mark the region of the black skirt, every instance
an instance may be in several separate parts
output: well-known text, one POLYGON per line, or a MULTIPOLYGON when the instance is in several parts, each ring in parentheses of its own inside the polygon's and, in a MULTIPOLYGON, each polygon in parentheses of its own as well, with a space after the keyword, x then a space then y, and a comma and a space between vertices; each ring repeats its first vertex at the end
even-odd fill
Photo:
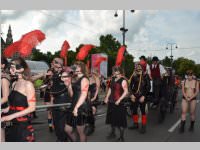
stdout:
POLYGON ((81 114, 77 114, 79 115, 76 117, 74 116, 72 112, 68 112, 66 115, 66 124, 74 128, 77 126, 81 126, 85 125, 86 121, 86 116, 81 114))
POLYGON ((32 126, 33 125, 31 125, 27 122, 23 122, 15 124, 7 129, 6 141, 9 142, 33 142, 35 141, 34 134, 34 130, 32 126))
POLYGON ((126 107, 123 105, 116 105, 113 103, 108 103, 107 113, 106 120, 106 124, 110 124, 111 126, 118 127, 122 127, 126 128, 127 126, 126 110, 126 107))

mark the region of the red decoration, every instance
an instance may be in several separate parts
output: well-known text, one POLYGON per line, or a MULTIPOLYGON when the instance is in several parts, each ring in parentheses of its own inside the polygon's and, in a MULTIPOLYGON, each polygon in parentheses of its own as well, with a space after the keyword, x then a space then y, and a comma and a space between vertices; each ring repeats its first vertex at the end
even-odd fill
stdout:
POLYGON ((14 53, 18 51, 20 43, 20 41, 17 41, 7 47, 4 51, 4 56, 8 58, 12 57, 14 54, 14 53))
POLYGON ((143 66, 146 65, 146 61, 142 60, 140 60, 139 64, 143 66))
POLYGON ((63 44, 61 49, 60 56, 62 58, 66 57, 67 52, 70 47, 69 43, 65 40, 63 44))
POLYGON ((124 53, 126 49, 126 47, 125 46, 121 46, 118 51, 118 52, 116 60, 116 64, 114 65, 119 66, 121 66, 122 62, 124 58, 124 53))
POLYGON ((45 34, 39 30, 36 30, 29 32, 22 36, 21 40, 20 38, 19 52, 21 57, 26 57, 30 55, 32 51, 33 48, 35 47, 41 42, 45 39, 45 34))
POLYGON ((91 61, 87 60, 87 67, 89 71, 90 69, 90 62, 91 61))
POLYGON ((94 64, 94 67, 98 67, 102 62, 107 60, 107 58, 105 57, 98 57, 94 64))
POLYGON ((67 54, 68 50, 70 47, 69 43, 65 40, 63 43, 60 54, 61 59, 62 58, 64 58, 65 62, 65 67, 67 64, 67 54))
POLYGON ((76 57, 77 60, 84 60, 88 54, 91 49, 95 47, 96 46, 90 45, 92 44, 89 44, 85 45, 81 47, 79 52, 78 53, 76 57))

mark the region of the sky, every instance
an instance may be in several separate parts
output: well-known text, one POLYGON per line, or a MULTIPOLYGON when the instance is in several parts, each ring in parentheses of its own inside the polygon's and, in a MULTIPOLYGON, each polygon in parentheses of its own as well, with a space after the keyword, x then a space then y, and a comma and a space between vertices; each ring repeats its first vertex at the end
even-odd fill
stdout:
MULTIPOLYGON (((33 30, 38 29, 45 33, 46 39, 41 44, 37 46, 37 49, 41 49, 45 54, 48 51, 54 52, 60 49, 64 40, 68 41, 71 47, 70 49, 74 50, 81 44, 90 44, 99 45, 99 39, 100 35, 112 34, 118 41, 122 43, 122 32, 119 30, 122 25, 122 10, 30 10, 29 11, 1 10, 0 18, 1 24, 1 31, 3 39, 6 39, 6 35, 8 30, 8 26, 11 25, 14 42, 20 39, 22 35, 33 30), (117 11, 119 17, 113 17, 116 11, 117 11)), ((197 63, 200 63, 200 19, 200 11, 190 10, 179 10, 175 11, 161 10, 137 10, 133 13, 129 10, 125 10, 126 18, 126 28, 128 28, 128 32, 126 34, 127 51, 135 57, 136 62, 141 55, 150 56, 158 56, 161 60, 166 56, 171 56, 171 45, 169 44, 176 43, 178 47, 176 50, 175 44, 172 47, 172 53, 175 59, 179 57, 185 57, 193 60, 197 63), (168 44, 169 49, 166 48, 168 44)))

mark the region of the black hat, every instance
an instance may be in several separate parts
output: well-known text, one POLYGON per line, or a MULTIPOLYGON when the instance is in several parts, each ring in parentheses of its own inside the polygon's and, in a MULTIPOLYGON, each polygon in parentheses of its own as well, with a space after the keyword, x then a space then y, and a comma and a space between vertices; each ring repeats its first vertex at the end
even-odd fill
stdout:
POLYGON ((146 58, 143 54, 139 59, 143 59, 146 60, 146 58))
POLYGON ((154 56, 152 60, 153 61, 159 61, 158 57, 156 56, 154 56))

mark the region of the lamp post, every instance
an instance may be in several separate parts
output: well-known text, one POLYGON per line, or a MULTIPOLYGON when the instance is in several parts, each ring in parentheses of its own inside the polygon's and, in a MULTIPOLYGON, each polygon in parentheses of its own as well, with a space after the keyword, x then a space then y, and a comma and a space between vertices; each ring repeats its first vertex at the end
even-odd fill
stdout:
MULTIPOLYGON (((120 31, 122 32, 123 42, 124 47, 125 45, 125 35, 128 30, 126 27, 126 10, 121 11, 123 12, 123 25, 120 29, 120 31)), ((118 17, 118 15, 117 10, 114 15, 114 17, 118 17)), ((132 13, 133 13, 136 11, 134 10, 129 11, 132 13)))
POLYGON ((168 45, 169 47, 170 45, 171 51, 171 57, 170 55, 171 61, 171 66, 172 68, 173 57, 172 53, 173 47, 173 45, 176 50, 178 47, 176 43, 168 43, 166 47, 166 49, 169 49, 168 45))

